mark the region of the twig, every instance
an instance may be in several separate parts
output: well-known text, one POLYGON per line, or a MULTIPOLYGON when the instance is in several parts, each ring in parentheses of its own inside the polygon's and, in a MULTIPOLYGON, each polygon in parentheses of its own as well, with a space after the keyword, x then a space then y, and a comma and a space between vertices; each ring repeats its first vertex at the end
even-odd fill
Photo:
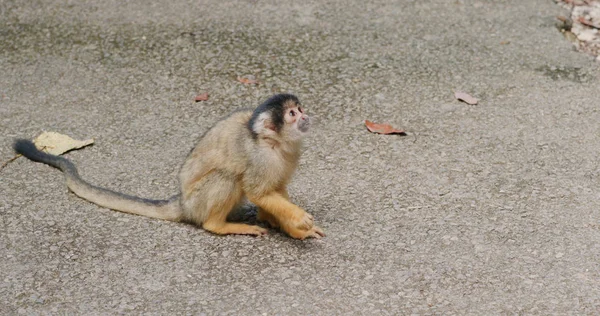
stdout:
POLYGON ((0 171, 10 163, 15 160, 21 156, 22 156, 21 154, 17 154, 17 155, 11 158, 5 162, 0 166, 0 171))

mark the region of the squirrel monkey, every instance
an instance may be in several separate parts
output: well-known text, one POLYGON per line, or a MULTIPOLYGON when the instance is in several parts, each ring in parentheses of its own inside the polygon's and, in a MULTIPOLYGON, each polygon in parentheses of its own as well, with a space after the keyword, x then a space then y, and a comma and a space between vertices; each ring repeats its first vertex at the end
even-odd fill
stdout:
POLYGON ((181 192, 168 200, 149 200, 123 194, 89 184, 80 177, 74 164, 65 158, 48 154, 38 150, 33 143, 27 140, 17 140, 13 146, 15 151, 34 161, 45 163, 61 170, 65 175, 68 188, 78 196, 98 205, 118 211, 166 220, 191 222, 210 232, 221 235, 230 234, 263 235, 268 230, 255 225, 227 222, 227 217, 230 212, 243 204, 246 199, 258 206, 257 220, 267 222, 273 227, 278 227, 295 239, 319 238, 325 235, 321 229, 313 224, 313 216, 289 201, 287 186, 298 164, 302 140, 310 126, 310 117, 305 114, 297 97, 290 94, 278 94, 270 98, 253 111, 243 111, 235 112, 209 129, 186 159, 179 174, 181 192))

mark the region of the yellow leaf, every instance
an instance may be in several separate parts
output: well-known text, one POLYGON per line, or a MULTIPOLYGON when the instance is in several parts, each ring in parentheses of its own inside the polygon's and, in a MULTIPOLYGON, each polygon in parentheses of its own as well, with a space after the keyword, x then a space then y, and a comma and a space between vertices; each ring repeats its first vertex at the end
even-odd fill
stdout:
POLYGON ((37 148, 50 154, 56 155, 60 155, 64 153, 73 149, 78 149, 89 145, 94 143, 94 139, 90 139, 82 141, 75 140, 68 136, 54 132, 47 132, 45 131, 37 137, 33 141, 37 148))

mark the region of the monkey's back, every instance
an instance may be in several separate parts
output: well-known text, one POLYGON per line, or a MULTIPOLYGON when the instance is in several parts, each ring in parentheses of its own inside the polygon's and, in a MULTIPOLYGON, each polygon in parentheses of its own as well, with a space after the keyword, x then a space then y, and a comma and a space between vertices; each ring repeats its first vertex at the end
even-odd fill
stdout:
POLYGON ((202 178, 210 172, 217 171, 228 173, 232 175, 239 175, 243 173, 246 167, 247 155, 245 151, 246 146, 245 142, 250 138, 250 132, 247 127, 247 123, 252 115, 251 111, 236 112, 214 125, 201 139, 186 159, 180 172, 180 181, 182 186, 183 194, 195 182, 202 178))

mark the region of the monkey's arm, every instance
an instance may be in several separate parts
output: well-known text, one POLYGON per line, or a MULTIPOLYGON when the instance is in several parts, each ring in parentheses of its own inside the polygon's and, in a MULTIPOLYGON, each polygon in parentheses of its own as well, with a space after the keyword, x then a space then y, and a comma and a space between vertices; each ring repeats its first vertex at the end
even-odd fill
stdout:
POLYGON ((284 231, 294 238, 300 239, 304 239, 308 237, 319 238, 325 235, 319 227, 314 226, 313 217, 301 208, 290 202, 280 192, 272 192, 262 195, 248 195, 248 199, 253 203, 260 207, 262 211, 264 211, 276 218, 278 223, 284 231))
MULTIPOLYGON (((259 208, 258 207, 257 219, 262 222, 268 222, 269 224, 272 228, 276 228, 280 227, 280 226, 277 220, 274 216, 267 212, 259 208)), ((281 188, 276 191, 281 194, 285 199, 289 201, 289 196, 286 185, 281 187, 281 188)))
POLYGON ((283 186, 285 187, 283 187, 277 191, 279 193, 287 200, 289 201, 289 194, 287 190, 287 187, 283 186))

